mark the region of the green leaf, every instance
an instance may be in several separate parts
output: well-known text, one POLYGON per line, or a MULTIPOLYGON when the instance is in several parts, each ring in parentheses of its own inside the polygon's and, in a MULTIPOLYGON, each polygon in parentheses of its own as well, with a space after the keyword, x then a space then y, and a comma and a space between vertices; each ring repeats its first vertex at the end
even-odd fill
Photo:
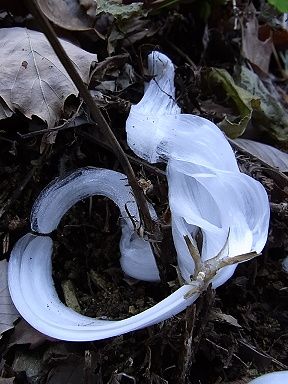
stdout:
POLYGON ((110 0, 97 0, 97 4, 96 15, 98 15, 101 13, 107 13, 115 17, 116 19, 121 20, 127 19, 131 17, 132 16, 138 15, 138 16, 142 14, 142 12, 143 8, 141 3, 134 3, 126 5, 124 5, 116 1, 110 0))
POLYGON ((212 86, 215 84, 220 85, 226 93, 232 100, 238 112, 238 116, 227 116, 218 124, 221 129, 231 138, 235 138, 242 135, 246 128, 252 116, 252 112, 260 107, 260 100, 258 96, 253 96, 250 92, 235 84, 234 80, 228 72, 224 69, 215 68, 211 68, 208 78, 209 85, 212 86))
POLYGON ((261 100, 260 108, 254 112, 253 119, 257 125, 266 131, 275 138, 281 141, 284 141, 288 139, 288 113, 279 101, 279 94, 271 81, 269 84, 269 89, 260 79, 257 74, 242 65, 239 80, 239 85, 247 90, 253 90, 253 95, 261 100))
POLYGON ((278 11, 283 12, 283 13, 288 12, 288 1, 286 0, 268 0, 269 3, 275 7, 278 11))

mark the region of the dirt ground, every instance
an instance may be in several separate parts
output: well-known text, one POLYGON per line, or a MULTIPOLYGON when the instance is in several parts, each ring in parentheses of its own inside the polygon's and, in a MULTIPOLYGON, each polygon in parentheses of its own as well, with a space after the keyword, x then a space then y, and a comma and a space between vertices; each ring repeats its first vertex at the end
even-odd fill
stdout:
MULTIPOLYGON (((186 311, 158 325, 106 340, 83 343, 57 341, 39 333, 22 319, 17 320, 15 328, 3 334, 1 340, 0 383, 99 384, 167 383, 192 384, 243 384, 262 373, 288 369, 288 274, 282 270, 282 260, 287 256, 288 236, 288 186, 286 174, 265 165, 262 161, 235 146, 234 150, 240 169, 263 183, 269 196, 271 207, 271 219, 268 242, 261 256, 238 266, 233 277, 216 291, 209 289, 186 311)), ((149 181, 153 187, 146 196, 153 203, 162 222, 170 223, 164 164, 148 165, 133 154, 126 144, 125 123, 131 103, 139 102, 143 94, 147 53, 157 48, 170 57, 176 66, 177 101, 184 112, 200 115, 220 124, 227 114, 238 121, 242 116, 234 96, 207 75, 214 68, 221 68, 235 77, 236 66, 252 67, 261 80, 271 83, 277 92, 279 102, 284 109, 288 106, 288 72, 279 68, 280 53, 288 49, 288 31, 274 25, 282 16, 262 1, 254 1, 255 16, 251 15, 248 1, 228 2, 175 1, 170 7, 167 1, 146 1, 146 14, 137 14, 124 21, 110 15, 98 16, 96 24, 97 33, 89 27, 84 31, 77 30, 64 14, 53 24, 57 33, 88 51, 98 54, 98 61, 89 84, 96 101, 130 159, 138 179, 149 181), (260 48, 266 27, 273 34, 274 54, 268 56, 268 72, 243 49, 243 40, 248 41, 240 26, 252 18, 260 24, 259 36, 254 35, 254 53, 260 48), (276 35, 282 30, 282 43, 276 35)), ((41 190, 53 179, 81 167, 92 166, 123 171, 112 150, 89 119, 78 124, 74 118, 88 115, 83 105, 79 111, 79 99, 72 96, 66 99, 63 112, 56 125, 60 127, 51 133, 37 115, 30 120, 17 110, 10 118, 0 120, 0 235, 3 253, 1 259, 7 259, 16 241, 30 230, 29 218, 32 205, 41 190), (75 123, 67 127, 61 125, 68 119, 75 123)), ((97 196, 83 200, 70 209, 53 235, 53 277, 60 299, 65 303, 67 284, 77 302, 77 311, 88 316, 113 319, 123 319, 147 309, 164 298, 179 285, 175 268, 171 266, 175 259, 175 252, 170 243, 169 284, 143 283, 124 276, 119 263, 119 241, 121 233, 118 208, 106 198, 97 196)), ((284 150, 287 150, 287 129, 273 125, 267 117, 261 124, 255 111, 245 129, 245 137, 259 140, 284 150)), ((6 2, 0 15, 0 28, 26 27, 39 30, 37 22, 19 4, 6 2)))

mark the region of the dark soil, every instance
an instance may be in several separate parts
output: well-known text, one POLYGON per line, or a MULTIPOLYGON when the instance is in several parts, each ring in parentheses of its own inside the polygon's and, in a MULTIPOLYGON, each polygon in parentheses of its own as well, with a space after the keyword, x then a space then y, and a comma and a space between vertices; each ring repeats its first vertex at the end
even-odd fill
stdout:
POLYGON ((74 206, 62 221, 57 231, 55 243, 55 252, 53 258, 54 279, 59 295, 63 297, 60 287, 62 281, 69 279, 75 288, 75 295, 79 302, 82 314, 87 316, 111 319, 122 319, 138 313, 152 306, 158 301, 165 297, 158 290, 159 284, 154 284, 137 281, 124 275, 121 269, 119 261, 120 256, 119 245, 121 230, 119 224, 119 211, 113 203, 106 198, 100 197, 94 197, 74 206))
MULTIPOLYGON (((233 277, 215 292, 210 289, 190 308, 175 317, 155 326, 106 340, 87 343, 76 343, 56 341, 39 334, 20 319, 14 329, 5 333, 1 340, 0 383, 99 384, 167 383, 192 384, 243 384, 262 373, 288 368, 288 275, 282 271, 281 262, 287 255, 288 237, 287 216, 287 177, 276 170, 272 171, 256 159, 236 150, 236 154, 241 170, 262 182, 268 193, 272 209, 272 215, 268 242, 262 255, 252 261, 239 265, 233 277)), ((115 59, 114 67, 105 67, 97 72, 90 82, 104 93, 106 100, 100 106, 115 134, 130 158, 138 180, 142 179, 152 183, 146 197, 153 203, 162 223, 169 225, 169 212, 164 165, 151 166, 136 158, 127 147, 125 133, 125 121, 128 115, 130 103, 135 103, 142 97, 145 74, 145 60, 147 53, 156 48, 167 54, 177 66, 176 77, 177 99, 183 111, 206 117, 218 123, 226 113, 234 113, 235 107, 227 95, 205 86, 201 79, 201 69, 215 66, 227 69, 232 73, 234 65, 244 64, 241 54, 241 31, 233 28, 235 16, 231 4, 223 5, 219 2, 206 1, 207 16, 201 0, 158 9, 147 17, 146 34, 137 40, 137 22, 127 38, 115 42, 115 56, 125 54, 125 61, 133 67, 134 80, 126 84, 127 78, 121 59, 115 59), (106 81, 121 80, 123 88, 113 91, 105 89, 106 81)), ((140 282, 124 275, 120 267, 119 241, 121 234, 118 209, 106 198, 96 196, 78 203, 67 213, 54 233, 53 276, 60 299, 65 303, 65 282, 69 282, 74 297, 78 302, 78 312, 88 316, 109 319, 123 319, 147 309, 164 298, 179 285, 175 268, 175 251, 167 240, 169 281, 160 284, 140 282)), ((96 127, 88 123, 80 126, 59 130, 52 144, 44 133, 40 135, 34 132, 46 128, 44 123, 35 117, 32 123, 19 112, 8 119, 0 120, 0 232, 3 252, 2 259, 8 258, 16 241, 30 230, 29 216, 33 203, 41 190, 53 179, 81 167, 92 166, 123 171, 105 139, 99 135, 96 127)), ((108 57, 106 40, 96 40, 90 33, 68 32, 57 28, 57 33, 77 41, 82 48, 98 53, 100 62, 108 57)), ((10 7, 0 20, 0 27, 27 26, 37 28, 37 22, 28 17, 21 7, 10 7)), ((262 138, 266 143, 275 144, 274 139, 251 122, 246 133, 251 138, 262 138)), ((75 112, 80 101, 71 97, 66 102, 61 122, 75 112)), ((237 1, 241 18, 249 1, 237 1)), ((272 60, 270 67, 271 77, 279 75, 276 63, 272 60)), ((261 13, 263 2, 254 1, 257 10, 261 13)), ((111 27, 106 28, 102 19, 103 33, 108 35, 111 27)), ((280 82, 282 93, 287 94, 284 82, 280 82)))

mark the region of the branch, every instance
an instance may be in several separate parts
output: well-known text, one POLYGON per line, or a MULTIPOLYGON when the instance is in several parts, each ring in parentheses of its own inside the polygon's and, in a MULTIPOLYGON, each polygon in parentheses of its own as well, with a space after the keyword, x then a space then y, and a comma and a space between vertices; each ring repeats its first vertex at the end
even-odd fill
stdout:
POLYGON ((227 139, 232 148, 233 148, 238 151, 243 153, 244 155, 249 157, 255 160, 262 165, 264 170, 269 171, 273 172, 272 173, 272 174, 269 172, 269 176, 277 183, 277 179, 273 176, 275 174, 277 175, 287 183, 288 181, 288 176, 286 175, 281 171, 272 166, 257 156, 246 149, 243 148, 232 139, 231 139, 226 136, 227 139))
POLYGON ((190 291, 186 293, 185 298, 189 298, 196 293, 201 293, 207 289, 212 279, 216 276, 217 272, 226 266, 231 265, 250 260, 260 255, 254 251, 244 254, 240 255, 230 256, 223 257, 223 250, 227 247, 224 245, 223 249, 214 257, 203 262, 200 257, 199 249, 193 244, 188 236, 183 236, 186 243, 192 258, 195 264, 195 271, 193 275, 190 283, 191 287, 190 291))
POLYGON ((155 239, 156 242, 149 242, 152 249, 159 272, 162 283, 167 281, 167 267, 164 258, 161 257, 161 249, 163 241, 161 242, 162 236, 159 222, 153 221, 150 214, 145 196, 136 179, 134 172, 126 155, 104 117, 99 109, 96 105, 91 95, 78 72, 59 41, 55 32, 48 20, 39 7, 35 0, 23 0, 44 33, 62 64, 78 90, 90 113, 93 120, 98 127, 100 131, 106 138, 118 159, 127 177, 134 194, 139 210, 139 214, 144 226, 144 230, 150 235, 150 239, 155 239), (156 243, 160 241, 160 246, 156 243))
POLYGON ((27 6, 43 31, 59 59, 62 64, 77 88, 80 95, 86 104, 94 121, 99 128, 108 139, 127 176, 129 182, 133 191, 141 213, 142 213, 144 223, 150 231, 155 229, 155 225, 150 215, 145 197, 136 180, 134 172, 126 155, 104 117, 99 109, 96 105, 91 95, 78 72, 77 71, 57 37, 51 25, 39 7, 35 0, 24 0, 27 6))

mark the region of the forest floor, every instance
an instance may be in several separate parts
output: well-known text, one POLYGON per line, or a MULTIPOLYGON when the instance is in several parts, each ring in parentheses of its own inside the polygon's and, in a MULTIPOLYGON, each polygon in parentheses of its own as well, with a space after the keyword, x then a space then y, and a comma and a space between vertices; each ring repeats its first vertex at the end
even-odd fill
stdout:
MULTIPOLYGON (((239 136, 264 142, 286 151, 288 135, 288 26, 282 15, 262 1, 254 1, 254 6, 246 1, 150 1, 145 2, 145 12, 139 8, 133 10, 128 0, 113 14, 101 13, 95 18, 80 10, 78 1, 71 1, 71 10, 79 20, 75 22, 57 0, 52 0, 54 12, 41 1, 37 1, 52 21, 58 35, 88 51, 98 55, 98 61, 90 77, 89 88, 131 161, 138 179, 146 180, 153 186, 147 194, 162 220, 170 221, 164 165, 149 166, 134 156, 126 144, 125 125, 131 103, 136 103, 142 98, 146 73, 147 54, 156 48, 164 53, 175 63, 177 100, 183 111, 207 118, 219 125, 232 140, 239 136), (238 80, 246 69, 251 71, 250 81, 238 80), (253 97, 262 102, 262 110, 253 107, 253 97), (244 93, 250 94, 250 105, 244 93), (124 18, 123 9, 127 10, 128 16, 124 18), (273 98, 270 104, 267 93, 273 98), (264 85, 260 92, 259 82, 264 85)), ((271 220, 268 241, 261 256, 238 266, 232 278, 214 292, 210 288, 187 310, 161 324, 102 341, 79 343, 54 340, 39 333, 22 319, 17 320, 14 327, 3 334, 1 340, 0 383, 99 384, 167 383, 192 384, 242 384, 263 373, 288 368, 288 276, 281 266, 288 248, 288 180, 286 174, 275 168, 267 168, 260 159, 234 146, 235 154, 241 170, 262 182, 269 196, 271 207, 271 220)), ((87 112, 75 96, 68 96, 61 113, 50 128, 61 127, 51 132, 35 112, 31 120, 27 113, 15 108, 9 117, 0 119, 0 236, 3 251, 2 260, 8 259, 15 242, 30 230, 30 214, 33 203, 43 188, 55 178, 80 167, 91 166, 113 169, 123 172, 113 152, 86 116, 87 112), (68 119, 70 126, 62 126, 68 119)), ((146 283, 132 280, 123 275, 119 262, 119 240, 118 209, 106 198, 96 196, 79 202, 67 213, 54 234, 53 277, 60 299, 65 303, 64 281, 69 280, 83 315, 120 319, 128 317, 152 306, 167 296, 167 284, 146 283)), ((0 29, 22 27, 39 30, 37 22, 16 2, 5 2, 0 17, 0 29)), ((176 271, 172 268, 171 279, 176 281, 176 271)))

